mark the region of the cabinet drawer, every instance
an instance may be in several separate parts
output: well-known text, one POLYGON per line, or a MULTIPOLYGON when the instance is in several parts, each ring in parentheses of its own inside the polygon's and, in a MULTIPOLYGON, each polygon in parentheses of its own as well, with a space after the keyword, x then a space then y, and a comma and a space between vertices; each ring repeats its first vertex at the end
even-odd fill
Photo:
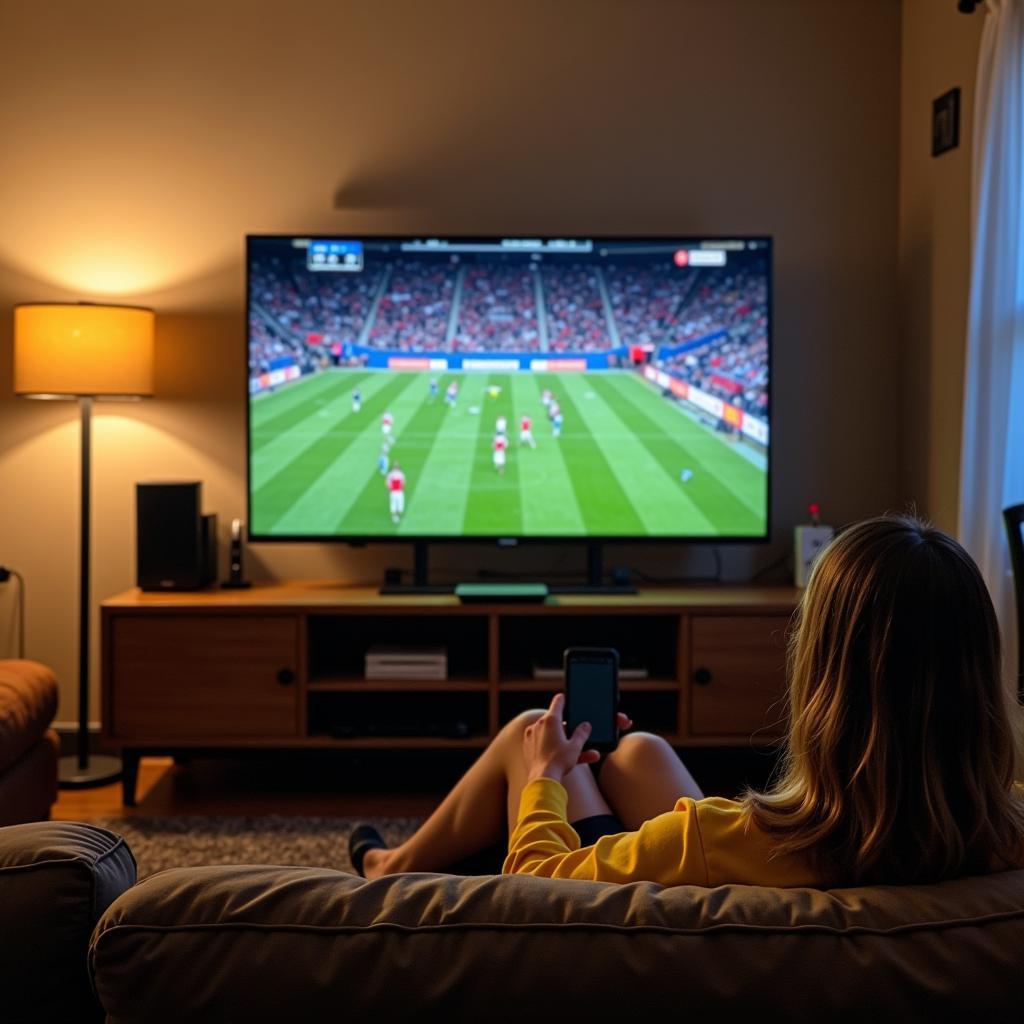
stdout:
POLYGON ((747 737, 756 732, 759 738, 778 736, 784 729, 785 645, 789 618, 780 616, 694 616, 691 620, 690 669, 690 731, 695 735, 730 735, 747 737))
POLYGON ((227 616, 163 615, 159 617, 117 616, 111 624, 111 708, 114 737, 147 740, 292 737, 298 735, 298 620, 291 616, 227 616), (283 669, 285 684, 278 678, 283 669))

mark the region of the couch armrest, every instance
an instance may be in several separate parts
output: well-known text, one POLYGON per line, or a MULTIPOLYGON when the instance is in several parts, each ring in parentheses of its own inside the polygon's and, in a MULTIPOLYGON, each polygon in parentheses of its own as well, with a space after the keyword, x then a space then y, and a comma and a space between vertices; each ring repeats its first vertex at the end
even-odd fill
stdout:
POLYGON ((56 714, 58 699, 57 680, 50 668, 40 663, 28 660, 0 659, 0 772, 5 771, 42 738, 56 714))
POLYGON ((72 822, 40 822, 0 828, 0 1014, 5 1022, 102 1020, 102 1013, 91 988, 87 965, 87 948, 92 927, 114 899, 135 883, 135 861, 122 837, 98 827, 72 822))
POLYGON ((55 731, 50 729, 16 762, 0 773, 0 827, 30 822, 42 821, 48 818, 52 807, 58 797, 58 769, 60 754, 60 740, 55 731))

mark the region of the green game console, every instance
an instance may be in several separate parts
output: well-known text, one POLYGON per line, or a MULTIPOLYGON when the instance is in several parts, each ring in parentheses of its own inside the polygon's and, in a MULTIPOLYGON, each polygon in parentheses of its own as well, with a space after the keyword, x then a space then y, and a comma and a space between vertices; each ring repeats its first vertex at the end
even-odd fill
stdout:
POLYGON ((462 603, 542 603, 549 596, 549 587, 543 583, 460 583, 455 588, 455 594, 462 603))

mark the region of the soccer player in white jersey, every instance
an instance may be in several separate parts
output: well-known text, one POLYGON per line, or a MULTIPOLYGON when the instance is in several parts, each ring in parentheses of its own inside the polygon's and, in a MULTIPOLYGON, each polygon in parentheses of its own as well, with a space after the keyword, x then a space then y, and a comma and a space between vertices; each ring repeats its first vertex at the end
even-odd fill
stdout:
POLYGON ((383 440, 386 446, 390 446, 392 440, 391 435, 393 424, 393 417, 390 411, 385 411, 382 418, 381 425, 383 440))
POLYGON ((386 483, 389 495, 391 521, 397 525, 404 510, 405 474, 401 471, 399 463, 395 461, 391 470, 386 477, 386 483))
POLYGON ((352 393, 352 405, 353 413, 359 413, 361 409, 361 403, 362 397, 360 388, 356 387, 352 393))
POLYGON ((532 434, 532 418, 526 414, 521 417, 520 430, 520 445, 528 444, 532 448, 537 448, 532 434))
POLYGON ((541 401, 544 406, 547 407, 549 406, 552 399, 552 394, 549 389, 545 389, 542 393, 541 397, 541 401))
POLYGON ((457 382, 453 380, 448 385, 445 392, 445 401, 449 406, 450 408, 454 408, 456 402, 458 390, 458 386, 457 382))
POLYGON ((496 433, 503 435, 507 433, 507 418, 503 415, 499 415, 496 420, 496 433))
POLYGON ((497 434, 492 442, 493 460, 493 464, 499 475, 503 475, 506 461, 506 451, 508 443, 507 438, 504 434, 497 434))

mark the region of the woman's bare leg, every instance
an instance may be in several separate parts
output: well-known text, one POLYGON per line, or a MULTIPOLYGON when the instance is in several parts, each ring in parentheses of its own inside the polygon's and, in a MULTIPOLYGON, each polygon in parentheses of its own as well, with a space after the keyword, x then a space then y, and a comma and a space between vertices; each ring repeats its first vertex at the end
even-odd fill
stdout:
MULTIPOLYGON (((521 791, 526 781, 526 769, 523 754, 523 730, 544 712, 537 710, 522 713, 503 727, 491 743, 414 835, 398 846, 387 850, 370 850, 365 855, 363 867, 367 878, 397 872, 442 870, 500 841, 516 822, 521 791)), ((569 820, 611 812, 588 766, 576 767, 564 781, 569 797, 569 820)))
POLYGON ((602 794, 628 830, 635 831, 645 821, 672 809, 680 797, 702 798, 703 794, 693 777, 668 743, 660 737, 649 733, 638 732, 623 735, 616 750, 606 758, 599 775, 599 783, 602 794))

